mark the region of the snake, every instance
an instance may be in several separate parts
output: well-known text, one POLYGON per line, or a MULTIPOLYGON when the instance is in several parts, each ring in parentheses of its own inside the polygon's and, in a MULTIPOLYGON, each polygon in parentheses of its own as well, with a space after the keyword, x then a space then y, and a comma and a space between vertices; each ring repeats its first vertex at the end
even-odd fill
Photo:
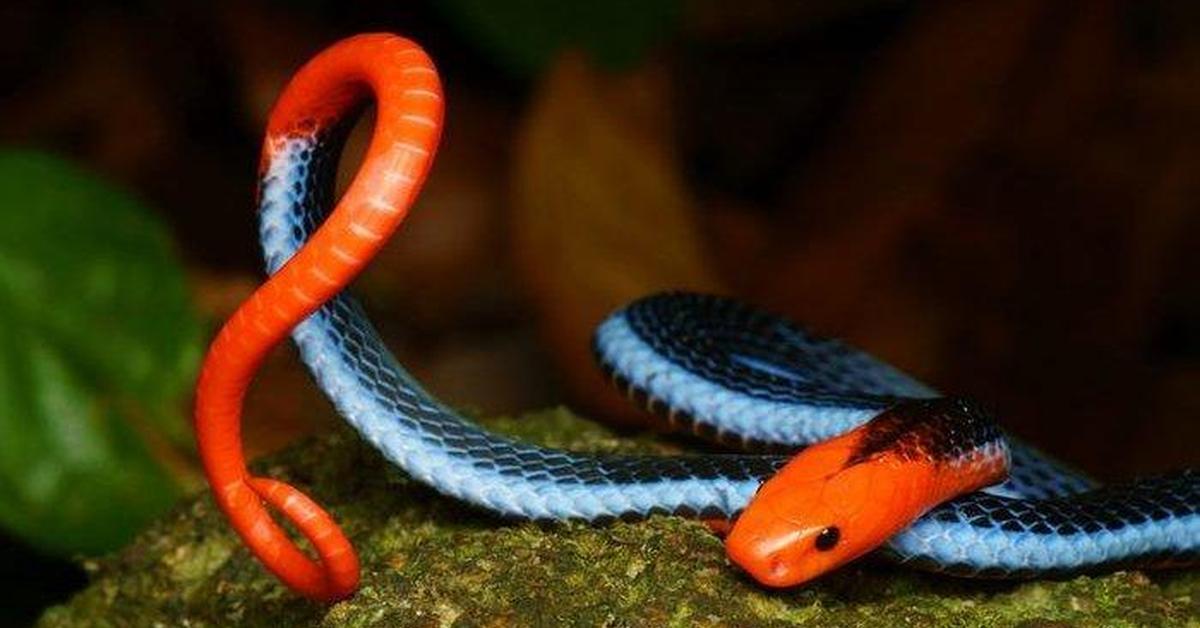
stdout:
POLYGON ((259 235, 268 278, 236 309, 213 339, 197 380, 194 422, 199 456, 216 502, 253 555, 300 596, 331 602, 354 594, 361 566, 351 543, 330 514, 295 486, 248 472, 239 434, 244 396, 266 354, 290 335, 317 384, 345 420, 389 461, 436 492, 511 519, 603 521, 669 514, 725 523, 727 558, 768 588, 800 585, 870 552, 924 570, 969 577, 1022 578, 1122 569, 1196 565, 1200 560, 1200 472, 1187 470, 1104 486, 1004 433, 979 403, 944 395, 857 348, 726 297, 673 292, 651 295, 623 307, 598 326, 593 351, 607 377, 664 425, 722 445, 716 452, 668 455, 588 454, 541 447, 487 431, 426 391, 392 355, 356 300, 343 291, 402 223, 429 172, 443 127, 444 99, 438 72, 421 46, 393 34, 363 34, 343 40, 316 55, 293 76, 270 113, 261 156, 258 195, 259 235), (376 123, 362 164, 340 199, 335 198, 337 162, 353 123, 373 100, 376 123), (306 538, 315 558, 298 546, 271 512, 275 510, 306 538))

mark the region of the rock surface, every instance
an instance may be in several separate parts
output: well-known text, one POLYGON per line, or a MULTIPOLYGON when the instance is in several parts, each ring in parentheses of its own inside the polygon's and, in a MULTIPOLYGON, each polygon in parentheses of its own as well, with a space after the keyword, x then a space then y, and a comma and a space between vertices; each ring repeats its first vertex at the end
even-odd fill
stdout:
MULTIPOLYGON (((547 526, 502 521, 439 496, 404 477, 347 430, 306 443, 259 463, 258 471, 293 482, 331 510, 356 545, 363 563, 362 588, 352 599, 328 607, 297 599, 265 572, 236 539, 206 493, 185 501, 119 554, 87 564, 93 583, 68 603, 45 611, 40 626, 188 625, 193 626, 668 625, 957 626, 1200 626, 1200 569, 1147 575, 1135 572, 1021 583, 961 580, 916 573, 869 560, 856 563, 804 589, 770 593, 749 582, 726 562, 720 542, 698 523, 668 517, 602 526, 571 524, 547 526)), ((488 421, 489 427, 552 446, 601 451, 672 449, 672 445, 647 438, 622 439, 561 409, 517 419, 488 421)))

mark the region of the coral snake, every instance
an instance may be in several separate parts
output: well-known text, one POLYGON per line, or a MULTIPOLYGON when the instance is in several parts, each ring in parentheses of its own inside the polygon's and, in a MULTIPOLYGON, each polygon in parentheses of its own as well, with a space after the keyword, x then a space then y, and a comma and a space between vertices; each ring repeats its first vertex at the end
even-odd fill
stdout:
POLYGON ((295 75, 272 110, 262 154, 259 196, 260 236, 270 278, 230 317, 211 345, 197 386, 195 428, 202 462, 217 502, 252 552, 289 587, 310 598, 331 601, 351 595, 358 583, 359 563, 352 546, 330 515, 298 489, 276 480, 249 475, 241 449, 240 422, 243 397, 261 360, 290 332, 319 386, 363 437, 408 474, 444 494, 506 516, 536 520, 636 518, 662 512, 734 522, 726 540, 728 556, 760 582, 774 587, 798 584, 877 548, 886 558, 934 571, 982 577, 1015 577, 1109 569, 1194 564, 1200 557, 1200 475, 1192 470, 1104 488, 1003 434, 979 407, 962 399, 946 398, 865 353, 729 299, 685 294, 663 294, 642 299, 613 314, 594 334, 594 354, 613 381, 672 425, 727 445, 744 445, 757 453, 651 456, 588 455, 533 446, 484 431, 429 394, 392 357, 356 302, 342 292, 402 222, 429 170, 442 128, 443 98, 438 75, 423 49, 399 36, 374 34, 351 37, 320 53, 295 75), (377 124, 359 171, 333 210, 335 165, 351 124, 372 96, 377 107, 377 124), (298 548, 267 510, 275 507, 312 544, 317 561, 298 548))

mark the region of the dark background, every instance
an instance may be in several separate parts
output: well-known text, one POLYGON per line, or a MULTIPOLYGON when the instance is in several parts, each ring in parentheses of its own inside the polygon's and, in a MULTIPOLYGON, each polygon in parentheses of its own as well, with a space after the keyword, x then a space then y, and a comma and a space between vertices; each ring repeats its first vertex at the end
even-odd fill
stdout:
MULTIPOLYGON (((1200 432, 1200 310, 1197 194, 1200 183, 1200 4, 1164 2, 982 0, 978 2, 618 2, 586 8, 525 0, 497 9, 480 2, 254 2, 8 2, 0 12, 0 141, 65 155, 136 194, 169 224, 204 319, 214 328, 260 280, 252 205, 261 129, 271 102, 293 70, 322 47, 355 32, 389 30, 426 46, 442 73, 449 105, 442 152, 410 225, 360 283, 359 290, 403 362, 449 401, 488 413, 516 413, 563 402, 591 416, 634 424, 640 419, 604 388, 587 358, 587 330, 612 306, 657 288, 688 287, 739 295, 867 349, 943 390, 976 396, 995 409, 1008 429, 1105 480, 1198 464, 1200 432)), ((252 452, 267 452, 336 421, 287 350, 269 363, 250 400, 247 436, 252 452)), ((46 604, 63 599, 86 581, 78 564, 1 537, 2 619, 27 622, 46 604)), ((365 125, 348 150, 361 151, 365 125)))

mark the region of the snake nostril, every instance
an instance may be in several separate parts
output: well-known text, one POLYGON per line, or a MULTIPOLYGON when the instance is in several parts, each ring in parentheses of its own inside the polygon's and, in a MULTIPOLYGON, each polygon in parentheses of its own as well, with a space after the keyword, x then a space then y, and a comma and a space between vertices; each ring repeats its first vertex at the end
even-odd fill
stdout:
POLYGON ((785 560, 777 556, 771 558, 768 563, 770 575, 773 579, 780 580, 787 576, 789 568, 785 560))

